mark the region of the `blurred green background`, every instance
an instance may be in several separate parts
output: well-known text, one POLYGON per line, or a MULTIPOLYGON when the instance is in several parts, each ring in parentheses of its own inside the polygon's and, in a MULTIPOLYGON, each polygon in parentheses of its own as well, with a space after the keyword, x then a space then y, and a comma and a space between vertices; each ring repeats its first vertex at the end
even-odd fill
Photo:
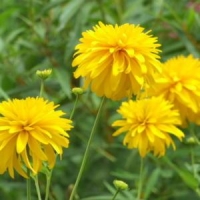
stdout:
MULTIPOLYGON (((146 31, 152 30, 152 35, 156 36, 161 44, 161 60, 163 61, 180 54, 187 55, 192 54, 199 58, 200 46, 200 1, 190 0, 177 1, 173 0, 1 0, 0 6, 0 101, 10 98, 21 98, 29 96, 35 96, 39 95, 40 82, 35 74, 37 69, 53 68, 53 74, 46 82, 44 96, 58 104, 69 115, 72 109, 75 98, 70 89, 81 85, 81 80, 73 79, 73 70, 71 66, 75 46, 78 42, 82 32, 90 29, 100 21, 105 23, 116 24, 130 23, 139 24, 144 27, 146 31)), ((138 186, 140 159, 137 150, 129 150, 122 146, 122 138, 112 138, 113 130, 110 125, 113 121, 119 117, 115 112, 121 103, 107 100, 99 123, 85 171, 78 190, 77 199, 84 200, 110 200, 115 191, 112 183, 114 179, 122 179, 129 184, 130 190, 120 193, 116 200, 133 200, 138 186)), ((145 160, 145 173, 142 199, 157 200, 184 200, 191 199, 195 200, 200 198, 200 151, 199 146, 177 143, 177 151, 169 149, 165 158, 156 158, 150 155, 145 160)), ((70 148, 65 150, 62 161, 58 161, 53 173, 50 200, 68 200, 72 185, 75 181, 93 122, 96 115, 100 99, 92 93, 88 92, 80 97, 73 121, 75 127, 70 134, 70 148)), ((15 179, 11 179, 6 173, 0 176, 0 200, 26 200, 26 181, 16 174, 15 179)), ((45 180, 42 174, 39 181, 43 192, 45 180)), ((191 125, 190 129, 200 135, 198 127, 191 125)), ((33 200, 37 200, 33 182, 33 200)), ((190 135, 189 131, 185 130, 186 140, 190 135)))

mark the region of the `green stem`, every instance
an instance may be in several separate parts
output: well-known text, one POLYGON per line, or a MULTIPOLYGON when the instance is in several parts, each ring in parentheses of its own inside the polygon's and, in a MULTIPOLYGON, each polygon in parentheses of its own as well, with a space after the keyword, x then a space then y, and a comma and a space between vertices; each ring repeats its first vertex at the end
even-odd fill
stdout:
POLYGON ((30 20, 34 25, 34 9, 33 0, 29 0, 29 6, 30 10, 29 11, 29 16, 30 20))
POLYGON ((97 2, 99 5, 99 9, 101 16, 102 21, 105 23, 106 23, 106 21, 105 12, 104 12, 102 0, 97 0, 97 2))
POLYGON ((38 198, 38 200, 42 200, 39 186, 38 180, 38 176, 37 174, 34 178, 36 190, 38 198))
MULTIPOLYGON (((191 143, 190 149, 191 155, 191 161, 193 173, 193 174, 195 178, 195 160, 194 151, 194 147, 191 143)), ((196 142, 199 146, 199 140, 195 133, 195 129, 194 124, 190 124, 189 128, 190 132, 190 133, 193 137, 195 141, 195 144, 196 142)))
POLYGON ((41 83, 39 96, 42 97, 43 96, 44 88, 44 81, 45 80, 41 79, 41 83))
POLYGON ((93 125, 89 138, 86 148, 82 161, 78 175, 74 186, 69 200, 73 200, 74 197, 79 184, 81 178, 85 167, 86 163, 88 157, 91 144, 94 134, 97 123, 99 119, 100 114, 102 109, 105 98, 103 98, 100 104, 97 115, 96 114, 96 118, 93 125))
POLYGON ((71 112, 69 120, 70 118, 71 120, 73 116, 75 111, 78 100, 79 96, 80 95, 76 94, 76 98, 73 108, 71 112))
POLYGON ((27 200, 31 200, 31 182, 30 175, 30 171, 31 170, 27 169, 28 178, 27 181, 27 200))
POLYGON ((197 136, 196 135, 194 130, 190 128, 190 132, 194 138, 196 143, 199 145, 200 145, 200 142, 197 136))
POLYGON ((191 152, 191 161, 193 173, 194 177, 195 177, 196 173, 195 175, 195 161, 193 148, 192 146, 190 150, 191 152))
POLYGON ((46 189, 45 200, 48 200, 50 188, 51 179, 52 175, 52 171, 54 170, 49 170, 51 171, 47 174, 46 175, 47 184, 46 185, 46 189))
POLYGON ((113 200, 115 200, 116 197, 120 191, 120 189, 117 189, 117 190, 112 199, 113 200))
POLYGON ((125 0, 117 0, 116 3, 116 9, 118 20, 118 24, 121 24, 122 22, 123 15, 125 11, 125 0))
POLYGON ((143 158, 141 158, 140 169, 139 184, 138 189, 137 200, 140 200, 141 195, 142 191, 143 181, 143 176, 144 162, 143 158))

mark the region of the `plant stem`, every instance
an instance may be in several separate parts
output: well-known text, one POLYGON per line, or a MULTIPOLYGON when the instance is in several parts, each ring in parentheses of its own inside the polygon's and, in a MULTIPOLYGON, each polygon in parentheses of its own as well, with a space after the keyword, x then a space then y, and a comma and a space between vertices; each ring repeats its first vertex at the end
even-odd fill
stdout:
POLYGON ((200 144, 200 142, 197 136, 196 137, 195 128, 193 124, 190 124, 189 128, 190 134, 194 137, 195 141, 199 146, 200 144))
POLYGON ((117 189, 117 190, 112 199, 112 200, 116 200, 115 199, 117 195, 120 191, 120 189, 117 189))
POLYGON ((75 111, 78 100, 79 96, 77 93, 76 98, 73 108, 71 112, 69 120, 70 118, 71 120, 73 116, 75 111))
POLYGON ((37 192, 38 200, 42 200, 39 186, 38 180, 38 176, 37 174, 34 178, 36 190, 37 192))
POLYGON ((44 81, 45 80, 41 79, 41 83, 39 96, 42 97, 43 96, 44 88, 44 81))
POLYGON ((100 114, 102 109, 105 98, 103 96, 103 100, 102 98, 98 111, 98 112, 95 119, 91 132, 89 138, 86 148, 82 161, 78 175, 74 186, 69 200, 73 200, 74 197, 79 184, 81 178, 85 167, 86 163, 88 157, 91 144, 94 134, 97 123, 99 119, 100 114))
POLYGON ((196 174, 195 166, 195 162, 194 153, 193 147, 190 148, 191 154, 191 162, 194 178, 196 174))
POLYGON ((105 23, 106 23, 105 10, 104 12, 103 4, 102 0, 97 0, 97 2, 99 5, 99 9, 101 16, 102 21, 105 23))
POLYGON ((48 200, 49 195, 50 185, 51 181, 52 173, 53 170, 49 170, 51 171, 47 174, 46 175, 46 181, 47 179, 46 187, 45 200, 48 200))
POLYGON ((30 171, 27 167, 28 180, 27 178, 27 200, 31 200, 31 182, 30 175, 30 171))
POLYGON ((143 182, 143 176, 144 162, 143 158, 141 158, 140 165, 140 170, 139 183, 137 196, 137 200, 140 200, 142 190, 143 182))

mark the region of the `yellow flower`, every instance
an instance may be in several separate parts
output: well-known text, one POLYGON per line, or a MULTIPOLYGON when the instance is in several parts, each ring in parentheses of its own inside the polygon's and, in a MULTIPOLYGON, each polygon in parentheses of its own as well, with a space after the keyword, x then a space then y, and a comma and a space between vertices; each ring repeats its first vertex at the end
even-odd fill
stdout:
POLYGON ((117 127, 121 127, 112 135, 117 136, 125 132, 127 133, 124 139, 123 144, 128 146, 128 148, 138 148, 140 154, 143 158, 148 152, 153 151, 154 155, 161 156, 165 155, 165 149, 171 145, 175 150, 175 145, 170 135, 171 134, 177 136, 181 141, 184 136, 183 132, 175 126, 181 124, 180 116, 177 110, 173 110, 173 105, 169 102, 161 98, 153 97, 149 99, 144 99, 136 101, 130 100, 127 102, 123 102, 121 106, 118 111, 122 116, 123 119, 115 121, 111 126, 117 127))
POLYGON ((186 56, 188 57, 182 56, 176 57, 169 60, 163 64, 162 69, 162 74, 156 74, 154 80, 155 78, 155 83, 147 90, 147 94, 155 96, 161 96, 166 99, 172 102, 179 111, 184 123, 186 118, 190 120, 193 114, 199 112, 200 108, 200 103, 199 105, 200 99, 200 63, 199 59, 195 59, 192 55, 186 56))
POLYGON ((146 81, 149 81, 155 71, 160 71, 160 65, 158 53, 161 51, 156 48, 160 46, 157 42, 157 38, 149 35, 149 32, 143 32, 144 28, 130 24, 125 24, 120 26, 116 25, 105 25, 100 22, 91 30, 82 33, 83 37, 80 39, 80 43, 76 47, 75 57, 72 64, 73 67, 78 66, 74 74, 75 78, 84 77, 84 87, 87 88, 90 84, 91 90, 99 96, 104 96, 113 100, 117 100, 137 94, 141 89, 146 81))
POLYGON ((68 147, 69 141, 67 132, 72 128, 72 121, 62 117, 65 113, 60 110, 54 110, 59 106, 38 97, 34 98, 29 97, 21 100, 17 99, 0 102, 0 159, 1 157, 0 170, 1 174, 8 170, 11 177, 14 177, 14 169, 22 176, 27 177, 24 167, 28 168, 35 174, 37 174, 41 168, 44 162, 48 164, 49 168, 53 168, 55 163, 56 153, 62 155, 63 153, 62 147, 68 147))

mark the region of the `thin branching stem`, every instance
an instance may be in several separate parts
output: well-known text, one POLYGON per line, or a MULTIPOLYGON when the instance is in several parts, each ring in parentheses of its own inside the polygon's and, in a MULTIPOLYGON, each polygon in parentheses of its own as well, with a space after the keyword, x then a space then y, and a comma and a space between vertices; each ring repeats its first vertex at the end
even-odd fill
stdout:
POLYGON ((103 98, 100 104, 97 115, 96 114, 96 118, 93 125, 90 135, 86 148, 82 161, 78 175, 74 186, 69 200, 73 200, 75 195, 80 181, 86 164, 87 159, 89 155, 89 152, 91 145, 93 137, 94 137, 95 129, 99 120, 100 114, 102 110, 103 104, 105 100, 105 98, 103 98))

